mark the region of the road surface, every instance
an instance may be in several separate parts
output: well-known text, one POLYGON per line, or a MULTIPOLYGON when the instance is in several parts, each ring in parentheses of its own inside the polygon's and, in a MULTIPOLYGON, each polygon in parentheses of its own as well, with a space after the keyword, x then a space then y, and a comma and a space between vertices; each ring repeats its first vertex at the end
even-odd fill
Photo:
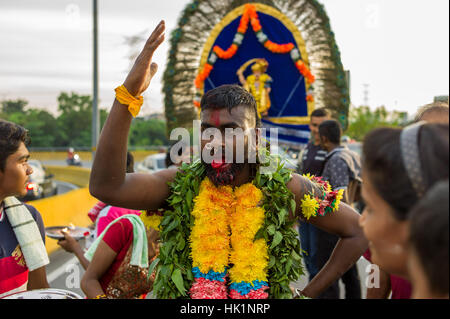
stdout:
POLYGON ((78 186, 65 182, 60 181, 56 181, 57 187, 57 191, 58 189, 57 195, 61 195, 71 191, 79 188, 78 186))
MULTIPOLYGON (((85 298, 85 296, 80 287, 81 279, 84 273, 84 269, 73 254, 65 252, 64 250, 60 249, 50 255, 50 264, 46 266, 47 277, 50 287, 60 289, 71 291, 85 298)), ((83 248, 84 246, 84 239, 80 242, 83 248)), ((46 240, 54 240, 47 237, 46 240)))

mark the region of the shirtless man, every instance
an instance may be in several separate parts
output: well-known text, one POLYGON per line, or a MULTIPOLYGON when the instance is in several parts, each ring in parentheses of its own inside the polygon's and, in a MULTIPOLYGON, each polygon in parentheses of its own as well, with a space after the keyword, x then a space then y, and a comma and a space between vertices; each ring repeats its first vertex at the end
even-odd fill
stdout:
MULTIPOLYGON (((168 183, 173 181, 177 172, 177 168, 165 170, 152 174, 126 174, 126 157, 128 136, 132 117, 126 106, 119 103, 116 99, 101 134, 90 178, 90 191, 93 196, 112 205, 132 209, 155 210, 163 207, 170 194, 168 183)), ((329 261, 301 293, 305 296, 313 298, 317 296, 349 269, 360 257, 367 248, 368 244, 358 223, 359 214, 347 205, 341 203, 340 210, 322 217, 309 218, 310 223, 326 231, 338 235, 340 239, 329 261)), ((201 117, 201 129, 215 128, 223 132, 227 128, 240 128, 244 131, 257 128, 259 122, 255 104, 253 99, 253 103, 230 105, 217 105, 213 108, 202 108, 201 117)), ((158 68, 151 60, 155 51, 164 40, 165 24, 163 20, 149 38, 126 79, 124 85, 132 96, 140 96, 148 87, 158 68)), ((205 164, 207 172, 214 172, 207 176, 215 182, 226 181, 225 183, 234 187, 242 185, 251 181, 251 165, 248 161, 237 166, 233 164, 222 164, 221 176, 215 176, 214 169, 211 169, 211 164, 205 164)), ((292 218, 301 215, 301 201, 305 194, 309 193, 314 187, 309 180, 293 173, 292 178, 287 186, 294 195, 297 206, 296 211, 291 213, 292 218)), ((93 290, 91 295, 96 296, 100 291, 94 291, 96 287, 89 287, 89 275, 84 281, 86 290, 93 290)), ((99 248, 107 253, 113 251, 104 243, 100 243, 99 248)), ((237 93, 237 86, 229 86, 230 96, 237 93)), ((202 139, 201 144, 202 150, 211 141, 202 139)), ((220 94, 225 94, 222 86, 220 94)), ((245 98, 246 95, 234 99, 245 98)), ((249 93, 240 88, 241 92, 249 93)))

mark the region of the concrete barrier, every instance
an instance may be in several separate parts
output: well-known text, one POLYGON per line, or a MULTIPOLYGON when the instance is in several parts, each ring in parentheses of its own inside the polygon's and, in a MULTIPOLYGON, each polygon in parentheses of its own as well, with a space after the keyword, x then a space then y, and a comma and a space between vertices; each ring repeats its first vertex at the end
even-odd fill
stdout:
MULTIPOLYGON (((82 188, 64 194, 30 202, 32 206, 36 207, 41 214, 46 227, 57 226, 66 226, 72 223, 76 226, 83 227, 89 226, 92 222, 87 215, 88 211, 99 201, 91 196, 88 189, 90 169, 77 167, 46 166, 47 172, 55 175, 55 179, 61 181, 71 183, 82 188)), ((49 254, 53 252, 59 248, 56 240, 46 237, 46 247, 49 254)))
MULTIPOLYGON (((66 226, 71 223, 76 226, 83 227, 89 226, 92 222, 87 215, 88 211, 99 201, 90 195, 88 188, 82 188, 65 194, 44 199, 31 202, 30 204, 36 208, 40 213, 43 219, 45 227, 60 226, 66 226)), ((57 240, 46 237, 46 249, 49 254, 58 249, 57 240)))
POLYGON ((45 166, 47 172, 55 175, 54 179, 61 181, 70 183, 76 185, 80 187, 87 187, 89 183, 90 169, 86 168, 79 167, 65 166, 45 166))

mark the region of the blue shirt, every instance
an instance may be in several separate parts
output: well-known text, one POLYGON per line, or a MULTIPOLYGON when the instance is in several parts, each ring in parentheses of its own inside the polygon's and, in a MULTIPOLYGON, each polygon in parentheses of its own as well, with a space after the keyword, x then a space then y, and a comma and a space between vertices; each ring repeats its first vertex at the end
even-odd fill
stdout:
MULTIPOLYGON (((4 210, 0 210, 0 296, 21 287, 27 284, 28 280, 28 268, 26 265, 25 260, 14 232, 4 210)), ((29 211, 36 222, 44 242, 45 244, 45 230, 42 218, 39 212, 32 206, 25 204, 26 207, 29 211)))

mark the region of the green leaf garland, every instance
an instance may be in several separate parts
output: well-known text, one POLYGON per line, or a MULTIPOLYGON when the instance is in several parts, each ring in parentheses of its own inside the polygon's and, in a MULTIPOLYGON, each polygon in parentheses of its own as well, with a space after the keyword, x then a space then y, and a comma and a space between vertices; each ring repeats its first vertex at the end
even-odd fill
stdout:
MULTIPOLYGON (((184 164, 176 176, 174 182, 170 184, 171 194, 167 200, 172 210, 166 212, 161 224, 161 244, 159 261, 156 267, 156 276, 154 286, 155 295, 160 299, 189 298, 187 292, 193 283, 191 251, 189 241, 193 219, 191 212, 194 206, 194 198, 199 194, 199 186, 206 173, 203 164, 198 160, 189 165, 184 164)), ((263 206, 266 212, 264 224, 255 236, 255 240, 263 238, 267 241, 269 248, 268 276, 269 280, 269 298, 278 299, 292 299, 292 294, 289 286, 290 282, 298 280, 299 276, 304 274, 302 266, 300 245, 297 232, 292 228, 296 220, 289 220, 289 211, 295 211, 295 204, 294 195, 286 186, 291 178, 291 171, 283 168, 278 159, 271 156, 271 161, 278 161, 278 170, 272 174, 262 174, 258 172, 254 181, 254 185, 261 189, 264 195, 263 206)))

